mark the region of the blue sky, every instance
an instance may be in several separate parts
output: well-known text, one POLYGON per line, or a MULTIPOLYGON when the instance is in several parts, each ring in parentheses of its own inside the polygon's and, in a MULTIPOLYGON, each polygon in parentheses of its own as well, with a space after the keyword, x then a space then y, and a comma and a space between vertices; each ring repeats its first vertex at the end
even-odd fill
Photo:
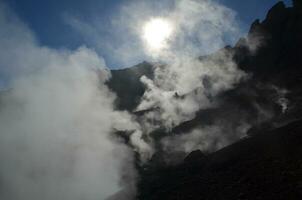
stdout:
MULTIPOLYGON (((108 47, 102 43, 102 48, 101 48, 91 40, 91 36, 87 37, 77 31, 66 22, 66 19, 78 19, 85 22, 93 22, 90 26, 97 26, 95 22, 102 27, 96 30, 94 35, 107 41, 113 41, 110 43, 115 44, 109 47, 112 48, 117 48, 123 41, 119 41, 118 35, 124 33, 116 33, 119 31, 113 28, 111 22, 114 17, 120 12, 120 7, 132 1, 133 0, 62 0, 58 1, 52 0, 4 0, 11 8, 30 28, 34 33, 40 44, 56 49, 61 48, 74 49, 81 45, 85 45, 96 50, 99 54, 105 58, 108 67, 113 68, 126 67, 135 63, 141 62, 143 58, 139 57, 139 56, 132 58, 131 62, 125 62, 119 61, 112 51, 108 50, 108 47)), ((269 8, 279 1, 275 0, 219 0, 217 1, 234 10, 237 14, 237 18, 243 31, 247 31, 251 23, 257 18, 263 19, 269 8)), ((291 5, 291 0, 284 1, 287 5, 291 5)))

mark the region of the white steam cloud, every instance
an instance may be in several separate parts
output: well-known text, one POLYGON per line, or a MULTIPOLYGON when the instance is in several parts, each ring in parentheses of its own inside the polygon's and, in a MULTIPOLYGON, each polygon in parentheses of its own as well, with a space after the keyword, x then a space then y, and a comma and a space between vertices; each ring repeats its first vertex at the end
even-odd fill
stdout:
MULTIPOLYGON (((218 102, 216 97, 223 92, 234 88, 238 83, 247 78, 247 74, 238 68, 233 59, 232 53, 226 49, 219 49, 228 44, 233 44, 242 34, 241 30, 236 19, 236 13, 232 10, 224 6, 213 0, 177 0, 168 2, 164 1, 160 6, 153 2, 145 1, 135 2, 122 8, 122 20, 137 37, 142 37, 142 28, 151 21, 155 19, 166 21, 173 31, 164 42, 166 48, 151 48, 152 44, 147 45, 142 41, 142 48, 147 58, 156 62, 159 61, 166 64, 156 64, 154 78, 151 80, 144 76, 140 79, 147 88, 142 100, 138 106, 136 111, 144 111, 144 115, 140 121, 146 137, 156 129, 162 127, 169 131, 183 122, 193 119, 197 111, 217 106, 218 102), (218 52, 209 56, 199 56, 212 53, 212 52, 219 50, 218 52), (154 12, 155 8, 159 12, 154 12)), ((236 133, 228 135, 223 133, 228 129, 221 124, 207 129, 200 130, 196 130, 191 133, 178 136, 167 136, 162 141, 163 150, 167 152, 176 151, 188 152, 197 148, 207 151, 214 151, 235 141, 244 136, 249 126, 244 122, 237 127, 236 133)))
POLYGON ((127 191, 123 198, 132 198, 135 193, 135 170, 133 166, 133 151, 116 138, 113 134, 113 130, 123 130, 135 132, 131 141, 138 151, 144 152, 148 147, 142 143, 138 124, 132 121, 132 117, 127 113, 115 112, 113 102, 115 97, 108 89, 104 83, 110 76, 110 72, 106 68, 103 60, 93 51, 83 46, 75 51, 57 50, 39 46, 31 32, 5 5, 0 3, 0 69, 1 75, 7 78, 7 83, 12 89, 1 93, 0 118, 0 199, 7 200, 35 200, 39 199, 52 200, 71 200, 84 199, 89 200, 104 199, 121 190, 127 191))
MULTIPOLYGON (((131 146, 138 152, 142 161, 148 160, 153 153, 152 140, 147 142, 141 138, 150 138, 148 134, 160 126, 169 130, 185 121, 192 119, 198 110, 217 106, 216 98, 220 93, 233 88, 246 77, 245 73, 238 69, 232 58, 232 54, 224 49, 210 56, 200 57, 235 41, 242 33, 236 21, 236 13, 213 0, 171 0, 157 1, 137 0, 128 2, 120 8, 119 13, 111 22, 117 28, 113 37, 119 37, 118 46, 109 44, 98 37, 102 25, 95 23, 87 23, 69 15, 65 15, 66 22, 87 37, 91 38, 90 43, 96 42, 97 48, 104 46, 122 62, 128 64, 143 58, 166 63, 156 66, 153 80, 144 76, 140 79, 147 89, 137 110, 146 111, 142 118, 137 121, 127 112, 116 111, 113 104, 115 96, 104 83, 110 78, 110 72, 106 68, 104 60, 95 52, 86 47, 82 47, 74 51, 50 49, 39 45, 31 31, 1 3, 0 6, 0 74, 7 79, 12 89, 0 95, 0 158, 2 162, 0 169, 0 198, 4 200, 33 200, 40 199, 51 200, 104 199, 117 192, 109 199, 134 199, 136 174, 134 166, 133 150, 112 134, 115 130, 122 131, 128 134, 131 146), (144 25, 153 18, 167 20, 173 27, 165 46, 154 53, 140 40, 144 25)), ((222 134, 225 129, 219 125, 201 129, 179 136, 167 136, 161 142, 166 151, 180 150, 188 152, 197 148, 204 150, 215 150, 243 136, 248 126, 244 122, 239 127, 237 137, 231 138, 222 134)))
POLYGON ((241 32, 235 19, 235 12, 212 0, 201 0, 203 1, 192 0, 186 1, 180 0, 175 2, 174 9, 169 13, 162 17, 171 21, 175 29, 173 38, 170 41, 170 48, 163 50, 151 55, 153 58, 161 60, 168 64, 159 66, 155 70, 155 76, 154 81, 142 76, 142 82, 146 85, 147 89, 137 110, 151 110, 146 116, 145 127, 151 128, 151 131, 158 127, 158 123, 169 129, 173 128, 183 122, 194 118, 196 112, 201 109, 208 108, 215 105, 215 97, 222 92, 231 89, 239 82, 246 77, 245 73, 238 69, 232 58, 231 53, 225 50, 221 50, 212 56, 198 58, 198 56, 216 50, 231 41, 237 39, 241 32), (152 118, 157 120, 157 123, 150 124, 152 118), (151 124, 156 124, 153 128, 151 124))

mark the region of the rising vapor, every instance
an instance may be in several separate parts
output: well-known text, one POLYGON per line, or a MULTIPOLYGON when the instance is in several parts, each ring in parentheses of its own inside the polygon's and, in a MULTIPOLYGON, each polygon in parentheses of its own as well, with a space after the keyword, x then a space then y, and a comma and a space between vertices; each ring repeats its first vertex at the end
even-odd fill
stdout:
POLYGON ((104 199, 117 192, 126 188, 128 197, 132 197, 135 193, 135 181, 136 174, 133 164, 133 151, 112 135, 114 130, 136 130, 136 135, 139 134, 137 125, 129 114, 116 111, 113 104, 115 96, 104 83, 110 78, 110 72, 106 67, 103 59, 98 56, 95 52, 85 47, 81 47, 74 51, 62 50, 56 50, 40 46, 31 32, 4 4, 0 4, 0 44, 1 48, 0 71, 9 78, 8 83, 11 89, 1 93, 0 118, 0 157, 1 161, 0 172, 0 198, 4 200, 27 200, 42 199, 49 200, 104 199), (121 180, 123 176, 126 180, 121 180))
MULTIPOLYGON (((237 67, 231 52, 226 49, 220 49, 217 53, 207 56, 200 57, 200 55, 204 55, 212 52, 238 39, 241 32, 240 28, 236 19, 236 13, 232 10, 214 1, 208 0, 200 1, 194 0, 186 1, 180 0, 174 2, 173 8, 163 18, 172 22, 174 30, 173 35, 168 42, 169 48, 159 49, 157 53, 152 52, 149 56, 155 60, 160 60, 163 64, 159 64, 155 69, 155 76, 152 80, 142 76, 141 81, 147 88, 141 102, 137 107, 137 111, 146 111, 142 121, 142 126, 147 133, 152 134, 153 131, 163 126, 167 131, 171 131, 175 127, 184 122, 193 119, 197 111, 215 107, 219 104, 216 97, 223 92, 234 88, 240 82, 247 79, 248 75, 237 67)), ((182 151, 189 152, 193 148, 181 148, 181 142, 175 142, 187 140, 182 144, 191 143, 196 143, 191 145, 206 151, 218 149, 238 139, 244 135, 245 131, 240 131, 237 138, 228 138, 220 133, 226 128, 222 128, 217 124, 205 130, 196 130, 188 135, 179 136, 165 137, 163 142, 164 148, 170 151, 173 145, 175 151, 182 151), (203 147, 200 146, 201 142, 205 144, 203 147), (209 130, 221 130, 219 131, 207 131, 209 130), (213 145, 216 140, 217 146, 213 145)), ((134 13, 142 13, 136 6, 134 13)), ((149 48, 145 46, 145 53, 150 52, 149 48)), ((246 122, 242 122, 242 126, 245 126, 246 122)), ((148 6, 140 6, 143 8, 148 6)))
MULTIPOLYGON (((94 23, 90 24, 70 16, 65 16, 65 22, 90 39, 89 41, 97 44, 97 48, 109 47, 111 54, 117 55, 121 63, 130 63, 134 60, 145 58, 154 62, 154 78, 141 77, 141 81, 147 89, 135 111, 144 113, 140 118, 126 111, 118 111, 114 104, 115 94, 109 90, 106 84, 111 75, 103 59, 95 51, 83 46, 75 50, 55 49, 41 46, 29 28, 2 3, 0 3, 0 73, 4 74, 11 89, 1 93, 0 100, 0 158, 2 162, 0 169, 0 198, 4 200, 34 200, 38 199, 53 200, 70 200, 123 199, 127 200, 135 198, 137 175, 135 164, 139 165, 148 161, 157 150, 152 139, 152 131, 163 127, 167 133, 175 127, 186 121, 193 119, 199 110, 217 107, 219 94, 232 89, 239 83, 249 77, 246 73, 239 69, 233 59, 232 53, 221 47, 238 39, 242 32, 236 19, 236 12, 212 0, 168 0, 156 2, 145 1, 131 1, 121 6, 119 14, 112 20, 112 24, 119 30, 121 41, 117 49, 112 45, 98 38, 98 26, 94 23), (151 19, 159 19, 166 31, 165 38, 155 38, 147 31, 155 29, 151 19), (116 132, 122 132, 129 140, 126 145, 124 140, 117 136, 116 132), (199 56, 209 54, 219 49, 218 52, 209 56, 199 56), (156 47, 150 51, 150 46, 156 47)), ((193 130, 181 135, 167 135, 159 142, 165 152, 181 151, 187 153, 195 149, 206 151, 214 151, 244 136, 250 125, 242 119, 239 126, 234 128, 217 121, 211 126, 193 130), (230 136, 220 133, 232 131, 236 133, 230 136)), ((255 45, 258 37, 254 36, 255 41, 244 43, 254 52, 260 44, 255 45)), ((279 102, 287 110, 287 104, 281 91, 279 102)))

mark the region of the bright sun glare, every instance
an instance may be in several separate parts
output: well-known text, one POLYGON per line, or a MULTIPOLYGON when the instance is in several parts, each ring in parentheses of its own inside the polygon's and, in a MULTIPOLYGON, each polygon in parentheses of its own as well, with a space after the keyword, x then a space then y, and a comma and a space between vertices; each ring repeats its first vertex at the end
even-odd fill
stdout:
POLYGON ((153 18, 144 25, 143 30, 143 38, 149 47, 153 50, 160 50, 166 47, 167 45, 168 39, 171 37, 173 30, 171 23, 167 20, 160 18, 153 18))

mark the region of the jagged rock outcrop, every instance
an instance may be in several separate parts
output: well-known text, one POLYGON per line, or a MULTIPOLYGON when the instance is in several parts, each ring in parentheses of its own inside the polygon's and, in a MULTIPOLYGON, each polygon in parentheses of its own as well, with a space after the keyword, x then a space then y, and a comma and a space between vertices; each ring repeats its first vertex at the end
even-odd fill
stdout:
MULTIPOLYGON (((302 161, 301 157, 302 149, 302 123, 301 119, 302 107, 302 7, 302 0, 293 0, 293 7, 287 8, 282 1, 278 3, 270 9, 264 21, 257 20, 253 23, 247 36, 240 39, 234 47, 226 47, 225 50, 233 53, 234 59, 240 68, 252 75, 249 80, 239 85, 233 90, 220 95, 223 103, 216 108, 203 110, 196 113, 196 117, 173 128, 172 133, 181 134, 195 128, 211 124, 216 120, 228 122, 228 119, 244 119, 250 123, 252 127, 249 132, 252 136, 204 157, 200 151, 194 151, 185 158, 183 164, 168 167, 147 169, 141 173, 142 180, 139 184, 139 193, 138 198, 143 200, 154 199, 158 200, 163 199, 257 199, 302 199, 302 161), (254 119, 258 117, 254 104, 271 113, 273 117, 259 124, 255 123, 254 119), (289 102, 285 109, 278 102, 280 98, 278 88, 285 89, 284 97, 289 102)), ((234 120, 229 125, 236 127, 234 120)))
POLYGON ((195 162, 185 163, 181 165, 163 169, 155 172, 146 171, 142 173, 143 180, 139 186, 139 192, 138 199, 145 200, 170 200, 175 199, 182 200, 219 199, 223 200, 230 199, 266 199, 280 200, 287 199, 297 200, 302 198, 302 144, 302 121, 297 121, 286 126, 272 131, 264 132, 260 135, 242 140, 207 156, 206 162, 195 162))
MULTIPOLYGON (((241 120, 249 123, 252 127, 248 133, 253 136, 221 150, 217 152, 204 155, 199 151, 192 152, 185 160, 184 164, 180 164, 174 161, 170 162, 165 158, 184 158, 183 152, 177 152, 177 156, 173 155, 164 155, 160 146, 160 139, 166 135, 171 134, 159 129, 150 134, 153 138, 158 151, 151 160, 148 166, 138 167, 141 177, 138 187, 138 199, 144 200, 153 199, 159 200, 180 199, 294 199, 301 199, 302 184, 301 157, 302 150, 301 125, 302 121, 292 122, 301 119, 302 105, 302 0, 293 0, 293 7, 286 7, 281 1, 272 7, 263 21, 255 20, 246 37, 240 39, 234 47, 227 46, 224 50, 234 55, 234 60, 240 68, 251 75, 250 79, 240 84, 232 90, 220 95, 221 103, 217 107, 198 111, 195 118, 179 125, 172 129, 173 134, 182 134, 198 128, 213 124, 217 121, 227 124, 228 128, 223 134, 228 135, 239 126, 241 120), (274 116, 259 123, 259 109, 274 116), (285 99, 288 103, 284 106, 280 101, 285 99), (169 163, 175 163, 169 167, 169 163)), ((132 111, 137 105, 145 89, 139 79, 143 74, 152 79, 154 70, 151 64, 143 63, 133 68, 113 71, 111 80, 108 84, 111 89, 117 93, 117 104, 119 109, 132 111)), ((138 117, 148 110, 141 113, 135 113, 138 117)), ((199 59, 206 59, 205 55, 199 59)), ((178 93, 174 97, 179 98, 178 93)))
POLYGON ((279 2, 269 10, 265 20, 261 23, 258 19, 253 23, 246 39, 242 39, 240 41, 234 48, 235 55, 235 59, 241 68, 254 74, 259 78, 263 78, 271 81, 277 77, 275 76, 281 76, 285 83, 291 86, 291 83, 298 80, 294 75, 302 70, 301 45, 302 47, 302 10, 299 5, 302 3, 295 2, 294 7, 286 8, 283 2, 279 2), (287 76, 291 76, 291 80, 284 80, 285 72, 287 76), (255 48, 255 51, 248 51, 248 47, 255 48), (245 40, 245 43, 241 41, 245 40))

